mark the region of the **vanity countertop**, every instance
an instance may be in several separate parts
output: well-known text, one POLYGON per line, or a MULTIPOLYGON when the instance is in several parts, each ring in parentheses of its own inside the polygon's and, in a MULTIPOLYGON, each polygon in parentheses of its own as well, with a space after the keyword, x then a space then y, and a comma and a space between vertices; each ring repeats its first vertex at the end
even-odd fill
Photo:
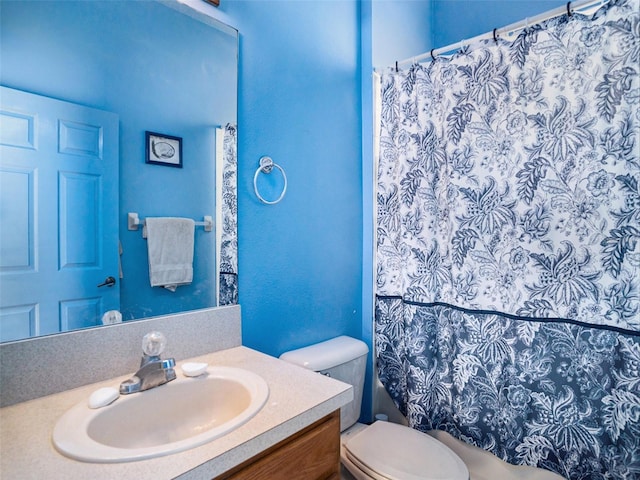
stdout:
POLYGON ((212 366, 217 365, 239 367, 255 372, 266 380, 270 390, 267 402, 261 411, 246 424, 222 437, 188 451, 142 461, 108 464, 86 463, 72 460, 56 452, 51 440, 52 431, 58 419, 73 405, 87 400, 91 393, 102 386, 117 387, 125 376, 24 402, 0 409, 0 476, 3 480, 44 478, 72 480, 129 478, 157 480, 178 478, 182 480, 210 479, 232 468, 348 403, 353 395, 351 386, 285 362, 245 347, 237 347, 178 362, 177 369, 186 361, 205 362, 212 366))

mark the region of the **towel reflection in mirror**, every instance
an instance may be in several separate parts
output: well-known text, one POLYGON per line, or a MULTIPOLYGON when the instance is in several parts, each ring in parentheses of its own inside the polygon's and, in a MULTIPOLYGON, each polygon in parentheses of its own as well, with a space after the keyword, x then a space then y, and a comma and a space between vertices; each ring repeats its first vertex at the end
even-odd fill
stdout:
POLYGON ((193 277, 193 267, 195 224, 193 219, 187 218, 165 217, 147 217, 144 228, 147 241, 150 283, 152 287, 160 286, 174 292, 178 286, 191 284, 193 277))

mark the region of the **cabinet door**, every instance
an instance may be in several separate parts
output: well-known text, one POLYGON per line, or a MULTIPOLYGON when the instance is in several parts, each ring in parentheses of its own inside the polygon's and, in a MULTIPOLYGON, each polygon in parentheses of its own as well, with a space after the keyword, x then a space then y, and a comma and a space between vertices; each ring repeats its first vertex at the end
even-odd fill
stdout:
POLYGON ((307 428, 283 441, 230 472, 219 477, 214 480, 318 480, 339 479, 340 449, 340 420, 339 411, 336 411, 307 428))

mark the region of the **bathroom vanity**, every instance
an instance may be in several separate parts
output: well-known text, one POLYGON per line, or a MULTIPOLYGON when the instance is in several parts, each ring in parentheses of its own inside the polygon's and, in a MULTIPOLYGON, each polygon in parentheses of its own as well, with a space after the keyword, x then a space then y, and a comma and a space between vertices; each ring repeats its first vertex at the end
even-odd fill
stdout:
POLYGON ((258 479, 273 480, 289 480, 297 478, 308 480, 340 480, 340 450, 339 446, 340 424, 340 418, 339 409, 332 413, 228 472, 219 476, 214 480, 254 480, 258 479))
POLYGON ((2 449, 0 477, 8 479, 51 478, 109 480, 116 478, 161 479, 267 479, 271 480, 300 478, 311 479, 339 478, 339 416, 335 412, 352 397, 351 387, 244 347, 237 347, 189 360, 218 365, 238 367, 255 372, 266 380, 270 389, 268 401, 259 413, 245 424, 227 434, 204 445, 179 453, 146 460, 122 463, 84 463, 67 458, 56 451, 51 440, 51 433, 58 419, 76 403, 86 401, 91 393, 101 387, 117 385, 124 377, 91 385, 6 407, 0 410, 2 449))
MULTIPOLYGON (((0 441, 3 449, 0 458, 0 477, 4 479, 31 479, 50 478, 108 480, 115 478, 205 480, 269 479, 339 479, 339 408, 351 400, 353 395, 351 386, 242 346, 226 346, 222 350, 187 358, 168 351, 177 360, 176 371, 186 362, 205 362, 211 366, 236 367, 256 373, 266 381, 269 387, 269 396, 261 410, 245 424, 226 434, 203 445, 179 453, 138 461, 119 463, 85 463, 68 458, 57 451, 52 442, 52 432, 58 419, 76 404, 86 401, 93 392, 102 387, 116 387, 136 369, 133 362, 129 372, 105 380, 16 403, 0 409, 0 441)), ((140 337, 137 330, 132 339, 138 346, 140 337)), ((10 356, 4 351, 2 360, 10 364, 10 356)), ((175 344, 177 340, 169 332, 166 337, 175 344)), ((182 328, 186 328, 189 319, 182 319, 182 328)), ((165 385, 155 388, 159 393, 165 385)), ((143 329, 156 326, 149 323, 143 329)))

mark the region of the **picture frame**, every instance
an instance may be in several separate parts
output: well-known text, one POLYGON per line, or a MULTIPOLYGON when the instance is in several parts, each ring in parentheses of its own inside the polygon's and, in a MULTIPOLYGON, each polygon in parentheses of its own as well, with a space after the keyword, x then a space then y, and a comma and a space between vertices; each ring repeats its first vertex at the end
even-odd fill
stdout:
POLYGON ((182 149, 182 138, 155 132, 147 131, 145 133, 146 156, 145 163, 179 168, 183 168, 182 149))

